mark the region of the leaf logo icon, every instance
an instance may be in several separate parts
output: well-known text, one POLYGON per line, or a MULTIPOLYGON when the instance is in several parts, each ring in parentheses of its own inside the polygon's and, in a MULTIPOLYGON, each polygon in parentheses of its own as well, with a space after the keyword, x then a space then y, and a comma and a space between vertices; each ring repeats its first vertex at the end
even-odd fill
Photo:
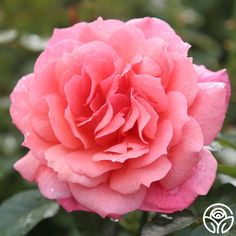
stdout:
POLYGON ((232 210, 226 205, 221 203, 217 203, 210 205, 205 211, 203 217, 203 222, 206 229, 210 232, 214 234, 223 234, 229 231, 233 225, 234 221, 234 218, 232 210))

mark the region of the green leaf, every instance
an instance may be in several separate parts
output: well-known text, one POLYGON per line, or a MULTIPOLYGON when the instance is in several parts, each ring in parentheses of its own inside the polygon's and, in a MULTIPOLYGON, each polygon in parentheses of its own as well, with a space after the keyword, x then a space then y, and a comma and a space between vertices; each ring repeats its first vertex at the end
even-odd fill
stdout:
POLYGON ((58 204, 54 202, 46 200, 42 197, 38 191, 34 190, 29 190, 17 194, 12 197, 8 199, 0 205, 0 228, 1 236, 20 236, 25 235, 36 225, 42 220, 54 216, 57 212, 59 208, 58 204))
POLYGON ((191 224, 195 221, 195 217, 193 215, 191 211, 187 210, 181 212, 167 215, 165 214, 156 214, 151 221, 144 226, 141 235, 144 236, 161 236, 173 233, 181 229, 186 227, 191 224))
POLYGON ((232 177, 236 178, 236 166, 230 166, 222 164, 218 164, 218 172, 223 174, 228 175, 232 177))

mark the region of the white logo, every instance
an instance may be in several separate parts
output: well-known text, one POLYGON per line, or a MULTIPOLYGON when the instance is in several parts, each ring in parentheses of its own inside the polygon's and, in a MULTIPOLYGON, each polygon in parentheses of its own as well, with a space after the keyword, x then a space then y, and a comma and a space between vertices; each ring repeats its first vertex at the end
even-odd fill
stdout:
POLYGON ((217 203, 210 205, 205 211, 203 217, 203 221, 204 225, 208 231, 214 234, 223 234, 229 231, 233 225, 234 221, 234 218, 232 210, 226 205, 221 203, 217 203))

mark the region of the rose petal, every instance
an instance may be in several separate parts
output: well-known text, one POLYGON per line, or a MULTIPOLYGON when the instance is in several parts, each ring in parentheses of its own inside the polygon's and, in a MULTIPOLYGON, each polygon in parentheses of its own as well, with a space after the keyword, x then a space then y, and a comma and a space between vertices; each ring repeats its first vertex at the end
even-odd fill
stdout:
POLYGON ((168 158, 171 161, 172 167, 168 174, 160 181, 163 186, 167 189, 171 189, 179 185, 185 181, 191 176, 193 168, 196 166, 199 160, 199 153, 202 148, 203 144, 203 138, 202 133, 200 127, 197 122, 193 118, 184 125, 183 129, 182 138, 179 144, 173 146, 169 152, 168 158))
POLYGON ((146 192, 146 188, 144 187, 140 188, 137 192, 130 194, 126 194, 124 195, 112 190, 108 185, 102 184, 94 188, 86 188, 79 185, 74 184, 70 184, 70 189, 74 197, 79 203, 95 212, 104 218, 107 216, 116 215, 122 215, 137 209, 141 204, 145 196, 146 192))
POLYGON ((31 108, 30 103, 28 97, 29 90, 32 83, 34 77, 33 74, 28 74, 30 75, 25 76, 19 80, 16 86, 10 96, 11 100, 10 114, 15 125, 23 132, 23 127, 22 123, 27 114, 30 112, 31 108))
POLYGON ((172 91, 167 94, 169 104, 168 109, 168 110, 161 115, 161 118, 170 120, 172 124, 174 133, 173 132, 173 137, 170 145, 174 145, 178 143, 181 139, 182 129, 184 125, 189 119, 187 112, 188 112, 187 102, 185 98, 180 92, 176 91, 172 91))
POLYGON ((92 178, 85 175, 81 175, 77 173, 73 172, 73 171, 67 163, 66 159, 71 150, 67 149, 61 145, 55 145, 45 151, 45 158, 47 161, 47 165, 51 168, 57 173, 58 177, 59 180, 74 183, 80 184, 87 187, 94 187, 101 183, 106 182, 108 178, 108 174, 101 175, 95 178, 92 178))
POLYGON ((225 107, 226 101, 226 93, 225 84, 221 82, 205 82, 203 83, 199 83, 199 91, 197 96, 188 113, 195 118, 201 127, 204 138, 204 144, 209 145, 214 139, 221 128, 225 117, 226 105, 225 107))
POLYGON ((112 170, 113 170, 117 169, 121 167, 121 163, 113 163, 109 161, 104 161, 94 162, 92 158, 96 151, 94 150, 90 151, 82 150, 80 151, 72 152, 68 154, 65 158, 67 163, 74 172, 79 174, 81 175, 85 175, 91 177, 97 177, 102 175, 112 170))
POLYGON ((81 205, 76 201, 75 200, 74 198, 67 198, 65 199, 59 199, 58 202, 67 212, 78 211, 83 211, 90 212, 92 211, 87 208, 81 205))
POLYGON ((143 185, 147 187, 149 187, 152 182, 157 181, 161 179, 167 174, 171 167, 171 164, 169 160, 164 156, 159 158, 155 161, 149 165, 139 169, 135 169, 131 168, 128 166, 116 171, 115 171, 111 174, 110 181, 110 185, 112 189, 119 192, 120 193, 125 194, 129 194, 134 192, 140 189, 141 185, 143 185))
POLYGON ((201 83, 208 82, 221 82, 225 83, 226 93, 226 107, 227 107, 229 100, 231 94, 230 81, 228 77, 228 74, 226 69, 220 70, 215 72, 208 69, 205 66, 201 65, 200 66, 196 65, 195 64, 195 69, 198 75, 200 84, 201 83))
POLYGON ((182 41, 182 40, 167 23, 160 19, 155 18, 145 17, 146 18, 138 19, 134 19, 127 22, 129 24, 134 25, 142 30, 142 31, 147 39, 152 38, 160 38, 168 42, 168 49, 172 52, 176 52, 180 53, 184 55, 187 55, 188 50, 190 46, 186 43, 182 41))
POLYGON ((70 148, 76 148, 81 147, 81 143, 79 139, 78 139, 73 135, 67 122, 64 116, 65 110, 65 102, 59 97, 55 95, 49 95, 51 96, 47 96, 47 100, 49 109, 49 117, 51 125, 55 135, 61 143, 70 148))
POLYGON ((148 98, 157 105, 158 111, 162 111, 166 110, 168 105, 168 101, 164 90, 161 84, 161 80, 152 76, 147 74, 148 75, 132 75, 130 79, 131 87, 135 89, 135 91, 140 91, 144 93, 147 97, 148 98))
POLYGON ((40 191, 44 196, 50 199, 54 199, 67 198, 71 197, 71 194, 66 182, 63 182, 59 180, 55 172, 52 170, 46 167, 41 167, 37 176, 37 178, 36 180, 38 184, 40 191))
POLYGON ((123 27, 117 30, 110 36, 109 41, 109 45, 111 45, 122 59, 123 59, 124 63, 132 64, 132 63, 142 47, 144 38, 142 32, 136 28, 131 26, 124 25, 123 27), (125 37, 122 36, 126 35, 125 36, 125 37))
POLYGON ((150 143, 150 152, 145 155, 137 160, 131 160, 129 161, 129 165, 134 168, 140 168, 150 164, 161 156, 165 154, 167 154, 167 148, 173 135, 173 128, 170 122, 171 121, 165 120, 159 123, 158 122, 157 131, 157 135, 153 142, 150 143))
POLYGON ((148 191, 145 199, 140 209, 147 211, 156 211, 160 212, 171 213, 182 210, 186 208, 194 201, 198 194, 203 195, 207 194, 215 178, 217 166, 217 164, 214 158, 210 152, 206 150, 202 150, 199 155, 199 161, 196 168, 194 170, 192 175, 185 183, 170 190, 166 190, 162 185, 157 182, 152 184, 148 191))
POLYGON ((178 91, 182 93, 186 98, 189 106, 190 105, 191 105, 196 96, 198 91, 198 87, 197 85, 198 79, 197 74, 194 68, 192 63, 192 59, 181 56, 177 56, 173 59, 174 61, 174 70, 171 77, 167 91, 178 91))
POLYGON ((14 164, 14 169, 18 171, 21 175, 24 178, 29 181, 31 181, 35 180, 35 178, 39 169, 40 169, 41 164, 39 160, 36 159, 32 153, 32 152, 29 151, 28 153, 14 164))

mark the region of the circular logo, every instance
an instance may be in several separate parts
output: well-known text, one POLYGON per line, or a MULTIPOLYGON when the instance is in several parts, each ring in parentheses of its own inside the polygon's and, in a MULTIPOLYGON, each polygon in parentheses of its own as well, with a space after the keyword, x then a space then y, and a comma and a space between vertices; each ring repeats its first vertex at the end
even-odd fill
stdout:
POLYGON ((234 221, 234 216, 232 211, 227 205, 220 203, 217 203, 210 205, 205 211, 203 215, 203 222, 206 229, 210 232, 214 234, 223 234, 229 231, 233 225, 234 221))

